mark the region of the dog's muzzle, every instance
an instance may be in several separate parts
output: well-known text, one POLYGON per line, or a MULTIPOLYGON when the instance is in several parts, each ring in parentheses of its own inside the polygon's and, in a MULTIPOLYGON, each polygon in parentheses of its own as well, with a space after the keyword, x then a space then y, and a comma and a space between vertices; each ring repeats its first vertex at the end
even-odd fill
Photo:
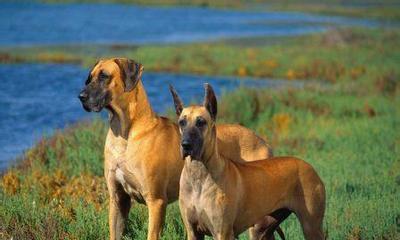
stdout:
POLYGON ((201 155, 202 145, 203 145, 201 136, 198 136, 198 134, 185 134, 184 132, 181 142, 181 151, 183 159, 184 159, 188 156, 195 160, 200 160, 201 155))
POLYGON ((107 94, 104 94, 104 97, 102 94, 94 96, 90 96, 87 90, 85 89, 79 93, 78 97, 82 104, 82 107, 88 112, 92 112, 92 111, 96 112, 100 112, 107 103, 106 103, 108 98, 107 94))
POLYGON ((183 158, 187 158, 185 157, 190 156, 194 157, 192 156, 193 152, 193 148, 192 145, 189 141, 185 140, 184 139, 181 143, 182 152, 183 158))

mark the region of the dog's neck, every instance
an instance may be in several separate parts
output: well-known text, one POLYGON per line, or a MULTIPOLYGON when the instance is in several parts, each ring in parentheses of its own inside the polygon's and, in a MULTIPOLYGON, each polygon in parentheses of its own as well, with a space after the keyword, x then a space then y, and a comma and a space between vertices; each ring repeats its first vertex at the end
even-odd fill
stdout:
MULTIPOLYGON (((209 141, 204 142, 204 150, 200 160, 197 162, 201 162, 205 166, 205 170, 215 180, 219 179, 223 172, 227 163, 223 157, 219 155, 218 150, 216 134, 216 129, 214 125, 212 136, 207 140, 209 141)), ((186 163, 190 164, 194 160, 188 159, 189 161, 186 163)))
POLYGON ((110 127, 112 131, 115 136, 120 136, 126 139, 128 138, 129 133, 134 126, 145 126, 155 118, 156 118, 156 115, 152 109, 146 93, 141 80, 140 79, 136 86, 132 91, 128 92, 116 97, 115 101, 112 102, 108 108, 110 116, 109 119, 110 127))

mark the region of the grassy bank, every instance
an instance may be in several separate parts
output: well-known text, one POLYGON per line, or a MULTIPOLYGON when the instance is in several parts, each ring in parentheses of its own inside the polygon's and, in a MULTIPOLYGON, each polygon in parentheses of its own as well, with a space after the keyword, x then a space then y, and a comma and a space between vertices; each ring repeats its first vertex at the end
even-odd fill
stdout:
POLYGON ((383 5, 364 7, 354 6, 353 7, 337 5, 316 3, 311 4, 309 3, 307 4, 296 4, 284 5, 276 4, 278 5, 273 5, 271 9, 279 11, 294 11, 314 14, 336 16, 354 17, 361 18, 372 18, 381 20, 389 22, 396 22, 400 20, 400 5, 391 5, 387 6, 383 5))
MULTIPOLYGON (((221 98, 219 102, 219 122, 237 122, 251 128, 270 140, 275 149, 276 155, 294 155, 305 159, 315 167, 325 183, 327 190, 327 208, 325 227, 330 239, 400 239, 400 158, 400 70, 398 66, 400 55, 400 34, 396 31, 343 30, 337 32, 298 39, 294 42, 277 43, 266 45, 258 44, 248 47, 235 43, 223 44, 205 44, 165 47, 149 47, 127 50, 128 56, 142 61, 147 69, 167 70, 172 66, 179 66, 171 71, 226 75, 245 75, 258 76, 257 71, 264 72, 260 76, 312 78, 330 81, 332 85, 328 88, 288 89, 274 91, 266 89, 254 90, 240 89, 221 98)), ((26 153, 19 166, 11 169, 2 176, 0 192, 0 238, 29 239, 103 239, 108 237, 107 219, 108 199, 104 180, 102 176, 102 153, 107 125, 99 120, 72 126, 40 142, 26 153)), ((147 222, 147 212, 145 208, 137 205, 130 214, 126 239, 146 239, 147 222)), ((176 203, 169 206, 163 239, 183 239, 184 232, 176 203)), ((288 239, 302 239, 300 224, 292 217, 282 225, 288 239)), ((92 57, 81 62, 92 62, 92 57)))
POLYGON ((318 79, 335 83, 342 80, 349 80, 356 81, 365 77, 370 72, 388 73, 395 68, 397 63, 394 58, 398 57, 400 31, 394 30, 368 30, 340 29, 321 34, 292 38, 279 38, 266 40, 262 38, 223 41, 216 43, 209 43, 163 46, 145 46, 141 47, 129 46, 83 46, 20 48, 0 49, 0 62, 6 63, 21 62, 55 62, 63 63, 67 62, 80 63, 88 67, 92 65, 97 58, 111 56, 124 56, 132 58, 144 64, 146 71, 165 72, 193 73, 205 75, 230 75, 260 77, 298 79, 318 79))
POLYGON ((316 0, 288 0, 276 2, 270 6, 270 9, 281 11, 295 11, 315 14, 336 16, 338 15, 347 17, 368 18, 373 18, 389 22, 390 21, 395 22, 400 20, 400 6, 397 1, 389 0, 380 1, 366 0, 351 0, 349 1, 333 0, 320 1, 316 0))

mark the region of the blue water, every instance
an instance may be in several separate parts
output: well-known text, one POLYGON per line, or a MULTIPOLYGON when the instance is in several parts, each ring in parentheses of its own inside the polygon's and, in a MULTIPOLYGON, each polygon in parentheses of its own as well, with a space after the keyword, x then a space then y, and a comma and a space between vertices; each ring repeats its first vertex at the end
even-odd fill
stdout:
MULTIPOLYGON (((37 64, 16 64, 12 65, 0 64, 0 106, 2 106, 0 113, 0 170, 7 167, 12 159, 34 144, 44 133, 50 134, 55 128, 62 128, 81 119, 90 118, 99 115, 95 113, 88 113, 83 110, 77 96, 88 74, 88 70, 75 65, 37 64)), ((172 107, 172 100, 168 88, 168 84, 173 84, 176 88, 185 103, 195 99, 202 99, 204 91, 202 84, 206 82, 211 83, 219 96, 223 90, 229 91, 242 85, 250 87, 280 87, 290 85, 297 87, 301 86, 302 82, 278 80, 257 80, 222 77, 211 77, 163 73, 150 73, 144 72, 143 81, 154 110, 160 113, 164 112, 168 107, 172 107)))
POLYGON ((106 4, 54 4, 50 5, 34 3, 0 3, 0 45, 13 46, 27 45, 100 43, 125 44, 168 43, 208 41, 217 39, 258 36, 288 36, 324 31, 329 23, 341 26, 350 25, 372 26, 374 22, 367 20, 362 20, 339 17, 331 17, 317 16, 299 13, 229 11, 203 8, 177 7, 164 8, 144 7, 128 5, 106 4))

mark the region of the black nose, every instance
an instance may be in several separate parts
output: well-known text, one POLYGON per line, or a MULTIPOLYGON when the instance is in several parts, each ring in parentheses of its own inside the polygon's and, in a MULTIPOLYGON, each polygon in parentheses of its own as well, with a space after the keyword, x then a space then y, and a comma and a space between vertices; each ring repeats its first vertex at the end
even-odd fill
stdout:
POLYGON ((192 146, 190 142, 186 140, 183 140, 181 143, 181 145, 183 149, 183 150, 188 151, 192 149, 192 146))
POLYGON ((84 91, 81 91, 78 97, 81 101, 83 101, 87 99, 88 97, 88 93, 87 95, 86 91, 82 90, 84 91))

